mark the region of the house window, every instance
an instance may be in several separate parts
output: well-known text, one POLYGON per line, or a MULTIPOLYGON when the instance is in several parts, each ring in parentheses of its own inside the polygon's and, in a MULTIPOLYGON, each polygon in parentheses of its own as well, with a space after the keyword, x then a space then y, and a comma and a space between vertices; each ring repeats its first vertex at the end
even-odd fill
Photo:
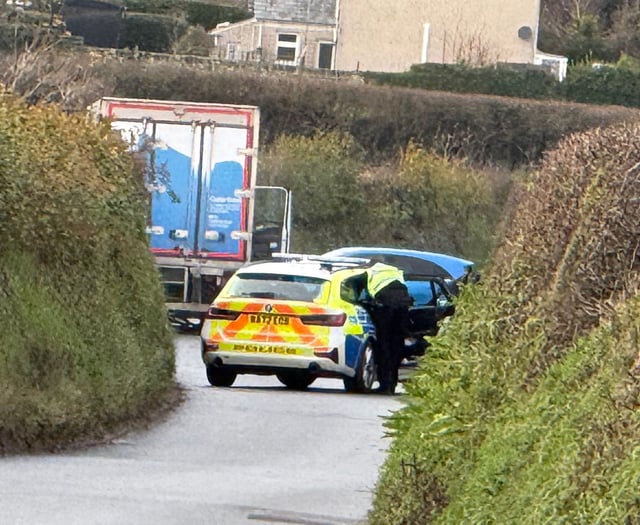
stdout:
POLYGON ((276 56, 276 60, 282 63, 295 64, 296 58, 298 54, 298 36, 295 34, 286 34, 278 34, 278 39, 276 56))
POLYGON ((226 60, 231 61, 238 61, 239 59, 239 55, 238 57, 239 52, 238 45, 236 42, 229 42, 228 44, 227 42, 227 47, 226 60))

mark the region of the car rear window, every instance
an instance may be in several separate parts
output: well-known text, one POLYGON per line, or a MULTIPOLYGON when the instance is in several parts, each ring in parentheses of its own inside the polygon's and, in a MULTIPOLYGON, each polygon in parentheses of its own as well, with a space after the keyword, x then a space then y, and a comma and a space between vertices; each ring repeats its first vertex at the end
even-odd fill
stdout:
POLYGON ((248 297, 312 302, 318 300, 322 295, 324 285, 329 285, 329 281, 320 278, 296 275, 253 273, 236 274, 227 292, 229 297, 248 297))

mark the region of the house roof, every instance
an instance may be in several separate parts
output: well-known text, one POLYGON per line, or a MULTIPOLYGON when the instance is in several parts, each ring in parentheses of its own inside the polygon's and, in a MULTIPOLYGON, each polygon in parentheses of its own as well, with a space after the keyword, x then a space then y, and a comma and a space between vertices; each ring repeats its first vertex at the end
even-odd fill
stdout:
POLYGON ((336 0, 254 0, 253 10, 256 20, 273 20, 275 21, 335 25, 336 21, 336 0))

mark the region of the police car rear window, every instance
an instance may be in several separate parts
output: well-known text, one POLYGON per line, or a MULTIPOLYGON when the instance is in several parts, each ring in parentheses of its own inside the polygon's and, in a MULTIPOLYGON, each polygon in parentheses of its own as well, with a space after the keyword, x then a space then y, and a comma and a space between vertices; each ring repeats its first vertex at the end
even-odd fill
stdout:
POLYGON ((320 278, 307 276, 275 274, 255 273, 236 274, 227 294, 232 297, 240 297, 263 298, 281 300, 306 301, 310 302, 316 300, 321 296, 323 287, 328 281, 320 278))

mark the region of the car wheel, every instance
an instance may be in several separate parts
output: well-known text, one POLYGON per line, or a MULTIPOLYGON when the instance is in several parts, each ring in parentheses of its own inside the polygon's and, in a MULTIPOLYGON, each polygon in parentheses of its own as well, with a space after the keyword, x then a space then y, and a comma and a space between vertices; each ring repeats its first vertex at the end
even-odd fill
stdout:
POLYGON ((223 387, 230 387, 234 382, 236 378, 237 374, 223 368, 217 367, 212 365, 208 365, 206 369, 207 373, 207 377, 209 382, 212 386, 223 387))
POLYGON ((289 389, 298 390, 304 390, 315 381, 315 377, 305 371, 293 371, 289 372, 282 372, 276 375, 279 381, 289 389))
POLYGON ((372 341, 368 341, 365 345, 361 353, 354 377, 346 378, 343 379, 345 390, 349 392, 366 393, 373 391, 373 385, 377 378, 377 369, 375 361, 372 341))

